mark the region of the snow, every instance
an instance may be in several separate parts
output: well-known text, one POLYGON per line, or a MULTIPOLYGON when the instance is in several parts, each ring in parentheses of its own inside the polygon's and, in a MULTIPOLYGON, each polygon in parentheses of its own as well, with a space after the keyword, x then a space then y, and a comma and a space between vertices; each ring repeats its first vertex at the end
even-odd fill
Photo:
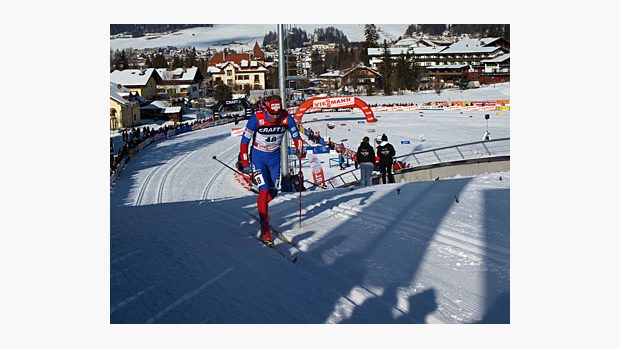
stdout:
MULTIPOLYGON (((504 172, 472 177, 460 177, 430 182, 399 183, 362 188, 307 191, 302 194, 302 224, 299 228, 299 193, 282 193, 270 203, 271 223, 298 243, 298 249, 289 249, 300 258, 294 265, 248 236, 259 227, 244 211, 256 213, 256 196, 242 187, 233 172, 212 159, 213 155, 232 166, 237 159, 239 138, 230 136, 231 127, 242 127, 242 123, 219 126, 183 134, 149 146, 132 158, 110 191, 110 323, 292 323, 297 324, 338 323, 509 323, 510 288, 510 172, 504 172)), ((399 153, 421 148, 479 140, 486 127, 486 121, 479 112, 473 118, 450 112, 431 112, 420 118, 417 111, 383 113, 374 127, 376 135, 385 132, 399 153), (397 140, 403 137, 413 138, 423 126, 427 141, 402 147, 397 140)), ((313 122, 318 126, 327 121, 336 122, 336 128, 329 131, 334 137, 348 137, 355 147, 370 125, 356 123, 364 116, 347 113, 348 117, 324 117, 313 122), (348 123, 351 129, 339 126, 340 122, 348 123)), ((493 136, 509 135, 509 112, 499 117, 489 119, 493 136)), ((464 91, 466 97, 473 99, 478 90, 464 91)))
POLYGON ((110 75, 110 82, 118 83, 129 86, 146 86, 153 73, 156 70, 153 68, 148 68, 142 72, 138 69, 114 70, 110 75))
POLYGON ((178 68, 172 71, 168 69, 162 68, 156 69, 160 77, 165 81, 173 81, 177 80, 184 81, 193 81, 198 71, 198 67, 192 67, 188 68, 178 68))
MULTIPOLYGON (((211 28, 205 27, 186 29, 174 33, 161 35, 156 39, 146 37, 134 38, 120 38, 110 40, 110 50, 120 50, 129 48, 138 49, 172 46, 180 48, 190 46, 203 50, 209 48, 222 49, 226 47, 239 52, 252 50, 256 41, 261 45, 265 35, 270 31, 277 32, 276 24, 216 24, 211 28), (243 45, 224 45, 236 40, 243 45)), ((364 24, 296 24, 295 26, 304 30, 311 36, 315 28, 325 28, 332 26, 342 30, 350 42, 357 41, 364 41, 364 24)), ((384 39, 393 40, 404 34, 408 24, 377 24, 381 43, 384 39)))
POLYGON ((510 54, 508 53, 491 59, 485 60, 481 60, 481 63, 500 63, 510 59, 510 54))

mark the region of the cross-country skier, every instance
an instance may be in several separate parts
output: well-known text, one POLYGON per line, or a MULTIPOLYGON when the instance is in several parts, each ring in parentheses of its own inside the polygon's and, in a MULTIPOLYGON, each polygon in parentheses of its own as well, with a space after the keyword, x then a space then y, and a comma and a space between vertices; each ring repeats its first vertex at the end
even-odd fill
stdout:
POLYGON ((295 122, 291 115, 283 108, 280 96, 272 95, 265 100, 265 111, 257 111, 248 121, 241 140, 240 151, 243 172, 251 174, 257 183, 259 192, 257 204, 263 242, 268 245, 273 245, 273 240, 269 222, 268 203, 276 197, 281 167, 280 158, 280 150, 281 142, 286 131, 288 129, 294 141, 298 158, 305 158, 303 143, 295 122), (248 156, 250 141, 252 146, 251 160, 248 156))

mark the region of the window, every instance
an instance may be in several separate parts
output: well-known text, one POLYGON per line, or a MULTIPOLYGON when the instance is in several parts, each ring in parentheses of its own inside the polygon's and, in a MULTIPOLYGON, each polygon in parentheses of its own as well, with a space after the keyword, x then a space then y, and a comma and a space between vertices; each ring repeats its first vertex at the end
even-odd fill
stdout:
POLYGON ((226 75, 228 76, 232 76, 232 70, 226 70, 226 75))
POLYGON ((254 75, 254 83, 260 83, 260 80, 259 75, 254 75))

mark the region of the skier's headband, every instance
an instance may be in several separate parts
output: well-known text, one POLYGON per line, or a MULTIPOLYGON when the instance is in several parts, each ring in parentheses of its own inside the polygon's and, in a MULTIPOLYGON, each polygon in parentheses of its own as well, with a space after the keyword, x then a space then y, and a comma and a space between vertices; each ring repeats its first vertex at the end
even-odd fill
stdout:
POLYGON ((281 101, 266 101, 266 107, 268 111, 272 114, 278 114, 280 111, 282 107, 282 105, 281 101))

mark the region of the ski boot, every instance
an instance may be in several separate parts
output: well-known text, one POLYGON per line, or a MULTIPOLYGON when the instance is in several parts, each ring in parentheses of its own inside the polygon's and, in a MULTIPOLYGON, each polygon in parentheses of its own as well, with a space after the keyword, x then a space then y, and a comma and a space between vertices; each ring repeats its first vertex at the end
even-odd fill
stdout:
POLYGON ((271 235, 271 231, 270 226, 268 222, 261 222, 261 240, 265 245, 269 246, 273 246, 274 244, 274 240, 271 235))

